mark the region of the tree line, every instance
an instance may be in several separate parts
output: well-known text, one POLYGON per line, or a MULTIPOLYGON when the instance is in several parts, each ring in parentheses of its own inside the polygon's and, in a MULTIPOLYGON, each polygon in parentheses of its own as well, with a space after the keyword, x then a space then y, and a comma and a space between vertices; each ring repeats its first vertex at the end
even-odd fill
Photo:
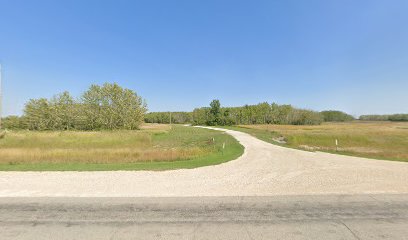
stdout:
POLYGON ((144 118, 146 123, 153 123, 170 124, 168 123, 181 124, 192 123, 192 112, 152 112, 145 114, 144 118))
POLYGON ((321 114, 314 111, 296 108, 290 105, 279 105, 275 103, 270 104, 266 102, 255 105, 246 105, 242 107, 221 107, 219 100, 213 100, 210 105, 210 107, 206 107, 194 109, 193 114, 193 124, 198 125, 238 125, 261 124, 282 124, 305 125, 313 125, 323 123, 323 118, 321 114))
POLYGON ((3 127, 11 129, 48 130, 91 130, 138 129, 144 120, 144 115, 147 110, 145 101, 132 90, 123 88, 116 84, 106 83, 102 85, 91 85, 89 89, 82 94, 79 99, 74 99, 69 92, 60 93, 49 99, 43 98, 29 100, 25 105, 23 116, 19 117, 15 116, 6 117, 3 121, 3 127))
POLYGON ((322 111, 321 113, 325 122, 341 122, 352 121, 356 119, 352 116, 346 113, 340 111, 330 110, 328 111, 322 111))
MULTIPOLYGON (((2 119, 3 127, 7 129, 52 130, 91 130, 138 129, 143 122, 150 123, 165 123, 204 125, 235 125, 268 124, 311 125, 316 125, 325 122, 340 122, 356 120, 353 116, 340 111, 333 110, 320 112, 298 108, 285 104, 281 105, 274 103, 265 102, 254 105, 247 105, 240 107, 222 107, 219 100, 213 100, 208 107, 197 108, 190 112, 154 112, 146 113, 147 107, 144 100, 133 91, 123 88, 116 84, 105 83, 101 86, 93 85, 81 95, 79 99, 74 99, 69 92, 64 92, 49 99, 43 98, 29 100, 25 105, 23 116, 10 116, 2 119)), ((392 115, 366 115, 360 116, 359 120, 372 121, 408 121, 408 114, 394 114, 392 115)))
POLYGON ((337 111, 327 111, 319 112, 296 108, 290 105, 281 105, 274 103, 271 104, 266 102, 253 105, 247 105, 240 107, 222 107, 219 100, 213 100, 208 107, 197 108, 192 111, 194 112, 154 112, 146 114, 145 121, 149 123, 170 123, 170 115, 173 123, 180 123, 184 124, 189 123, 196 125, 238 125, 261 124, 281 124, 304 125, 314 125, 322 123, 324 121, 351 121, 355 118, 343 112, 337 111))
POLYGON ((365 121, 408 121, 408 114, 394 114, 390 115, 363 115, 358 119, 365 121))

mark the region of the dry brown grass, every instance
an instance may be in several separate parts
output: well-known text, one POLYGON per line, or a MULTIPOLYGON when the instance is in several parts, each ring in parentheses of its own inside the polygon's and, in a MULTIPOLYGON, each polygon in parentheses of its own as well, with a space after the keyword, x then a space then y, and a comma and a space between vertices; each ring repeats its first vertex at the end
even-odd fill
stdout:
POLYGON ((140 131, 117 131, 83 132, 68 131, 64 132, 43 132, 23 131, 9 132, 6 137, 0 141, 0 164, 48 163, 127 163, 183 160, 201 157, 212 152, 213 148, 207 144, 207 140, 220 133, 214 133, 207 130, 176 126, 172 128, 168 125, 150 124, 145 124, 140 131))
POLYGON ((272 138, 281 135, 285 137, 288 141, 287 145, 292 147, 315 151, 336 151, 335 139, 338 139, 339 145, 337 150, 342 153, 360 156, 385 159, 408 161, 408 122, 370 122, 354 121, 356 122, 334 123, 325 123, 321 125, 309 126, 281 125, 249 125, 241 126, 251 133, 266 141, 272 142, 272 138))
POLYGON ((46 163, 73 163, 77 162, 86 163, 127 163, 153 161, 171 161, 188 159, 206 154, 201 148, 181 149, 159 150, 146 149, 148 150, 126 148, 102 149, 43 149, 35 148, 22 151, 21 149, 15 148, 10 149, 2 149, 0 152, 0 164, 33 163, 43 163, 46 158, 46 163))
POLYGON ((163 131, 167 131, 171 129, 171 125, 167 124, 162 124, 150 123, 146 123, 142 125, 140 129, 142 130, 146 130, 163 131))

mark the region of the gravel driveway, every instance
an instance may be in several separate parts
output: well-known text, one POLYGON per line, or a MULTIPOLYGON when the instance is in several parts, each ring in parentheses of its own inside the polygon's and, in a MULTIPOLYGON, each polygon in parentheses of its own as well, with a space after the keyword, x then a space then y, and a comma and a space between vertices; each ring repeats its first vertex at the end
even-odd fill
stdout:
POLYGON ((160 172, 142 171, 84 172, 0 172, 0 197, 43 197, 47 196, 86 197, 121 197, 186 196, 256 196, 323 194, 387 193, 408 193, 408 163, 375 160, 316 152, 314 153, 281 147, 261 141, 245 133, 229 130, 222 130, 238 139, 245 148, 245 153, 239 159, 215 166, 211 166, 194 169, 185 169, 160 172))

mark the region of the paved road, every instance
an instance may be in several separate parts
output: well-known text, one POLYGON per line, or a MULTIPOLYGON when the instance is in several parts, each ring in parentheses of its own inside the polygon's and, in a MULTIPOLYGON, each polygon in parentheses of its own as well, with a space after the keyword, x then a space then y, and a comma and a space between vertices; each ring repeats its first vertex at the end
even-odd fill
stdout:
POLYGON ((4 240, 37 239, 107 239, 212 239, 326 239, 408 239, 408 195, 347 195, 327 196, 314 196, 238 197, 165 198, 0 198, 0 239, 4 240))
POLYGON ((259 196, 325 194, 398 193, 408 193, 408 163, 376 160, 322 153, 315 153, 280 147, 264 142, 244 133, 229 130, 225 131, 239 140, 245 148, 245 154, 238 159, 224 164, 194 169, 185 169, 161 172, 143 171, 136 172, 128 171, 106 172, 0 172, 0 197, 132 197, 227 196, 259 196))

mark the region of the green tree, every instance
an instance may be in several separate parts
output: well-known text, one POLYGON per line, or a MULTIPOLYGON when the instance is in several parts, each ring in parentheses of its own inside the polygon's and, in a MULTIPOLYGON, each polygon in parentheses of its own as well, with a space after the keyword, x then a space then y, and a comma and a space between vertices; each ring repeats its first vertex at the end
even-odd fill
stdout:
POLYGON ((50 104, 48 100, 44 98, 40 98, 42 99, 32 99, 27 103, 26 103, 24 111, 24 115, 27 127, 32 130, 48 130, 52 129, 53 125, 53 123, 50 104))
POLYGON ((92 85, 89 90, 84 93, 81 98, 85 107, 85 114, 88 126, 93 129, 97 128, 100 129, 138 129, 144 119, 144 115, 147 110, 146 104, 142 98, 138 96, 135 92, 129 89, 124 89, 115 83, 113 84, 106 83, 102 86, 92 85))
POLYGON ((2 127, 6 129, 22 129, 26 126, 24 126, 23 118, 18 116, 7 116, 9 117, 2 118, 2 127))
POLYGON ((68 130, 72 129, 83 130, 116 129, 138 129, 144 119, 144 115, 147 110, 146 104, 143 99, 130 89, 125 89, 116 84, 111 84, 107 83, 102 86, 92 85, 87 91, 82 94, 81 98, 77 101, 67 92, 56 95, 49 100, 44 98, 30 100, 25 107, 23 119, 28 129, 35 130, 68 130))
POLYGON ((221 121, 221 105, 219 100, 215 99, 210 104, 210 117, 208 120, 208 125, 220 125, 221 121))
POLYGON ((97 85, 91 85, 88 90, 83 93, 81 97, 81 100, 84 107, 83 108, 83 112, 85 120, 85 124, 84 128, 88 130, 92 130, 101 129, 103 124, 102 119, 102 94, 101 87, 97 85))
POLYGON ((55 130, 69 130, 74 128, 74 121, 75 117, 74 112, 75 102, 73 98, 68 91, 66 91, 53 97, 50 101, 50 112, 52 119, 53 124, 52 129, 55 130))
POLYGON ((325 122, 341 122, 350 121, 354 120, 354 117, 350 115, 340 111, 328 110, 330 111, 322 111, 321 113, 323 116, 325 122))

